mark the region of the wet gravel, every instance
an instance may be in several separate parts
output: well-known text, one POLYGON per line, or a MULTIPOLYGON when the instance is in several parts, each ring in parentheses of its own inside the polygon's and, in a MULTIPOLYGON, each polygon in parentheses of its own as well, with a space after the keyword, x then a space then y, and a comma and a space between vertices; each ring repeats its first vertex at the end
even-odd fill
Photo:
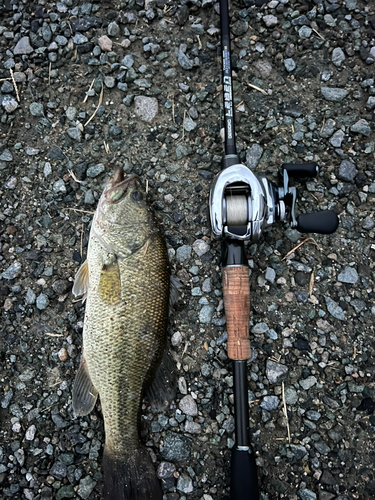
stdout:
MULTIPOLYGON (((177 397, 163 412, 144 402, 141 431, 168 499, 229 499, 229 459, 234 437, 232 368, 226 357, 226 330, 221 287, 220 245, 210 237, 207 203, 210 184, 223 156, 218 4, 210 0, 179 1, 149 0, 102 2, 4 0, 0 5, 0 246, 1 360, 0 497, 8 500, 99 499, 102 484, 101 465, 104 436, 100 405, 87 418, 75 418, 71 404, 72 383, 80 360, 83 308, 70 294, 74 275, 86 252, 91 218, 106 178, 118 165, 147 181, 152 202, 164 226, 172 268, 183 284, 181 299, 171 318, 169 333, 178 373, 177 397)), ((362 0, 269 1, 232 2, 233 65, 238 153, 243 164, 277 182, 277 168, 284 162, 317 161, 321 174, 300 187, 299 212, 331 208, 341 217, 337 234, 315 237, 289 253, 302 239, 298 232, 282 225, 269 229, 258 244, 247 244, 252 294, 250 326, 253 350, 249 366, 250 427, 257 458, 262 499, 325 500, 369 499, 375 496, 374 457, 375 405, 374 366, 375 150, 375 6, 362 0)))

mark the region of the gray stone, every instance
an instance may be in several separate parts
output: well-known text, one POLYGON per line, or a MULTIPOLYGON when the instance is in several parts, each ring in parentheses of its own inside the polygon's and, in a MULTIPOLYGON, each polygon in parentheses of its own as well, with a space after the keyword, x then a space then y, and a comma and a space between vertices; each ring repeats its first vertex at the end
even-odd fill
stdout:
POLYGON ((337 47, 333 50, 332 55, 332 61, 335 66, 340 67, 342 63, 343 63, 345 59, 345 55, 343 51, 340 47, 337 47))
POLYGON ((15 111, 18 107, 18 105, 17 101, 14 97, 9 95, 5 95, 2 100, 2 105, 7 113, 11 113, 15 111))
POLYGON ((185 118, 184 127, 185 131, 189 132, 193 130, 197 127, 197 123, 191 119, 191 117, 187 115, 185 118))
POLYGON ((12 154, 9 149, 5 149, 1 152, 0 157, 0 161, 4 162, 8 162, 13 161, 13 157, 12 154))
POLYGON ((132 55, 128 54, 121 60, 121 65, 128 69, 132 67, 134 63, 134 59, 132 55))
POLYGON ((304 446, 300 445, 291 444, 290 446, 290 450, 291 450, 296 460, 300 460, 306 456, 308 452, 307 453, 307 449, 304 446))
POLYGON ((191 447, 191 441, 186 437, 180 434, 171 431, 167 431, 164 441, 163 450, 162 448, 161 454, 164 460, 175 462, 182 462, 187 460, 190 455, 191 447))
POLYGON ((75 107, 69 106, 66 111, 66 115, 69 120, 71 121, 75 120, 77 113, 77 109, 75 107))
POLYGON ((357 6, 357 0, 344 0, 344 3, 346 7, 349 11, 355 10, 357 6))
POLYGON ((178 62, 180 66, 181 67, 186 70, 191 70, 193 67, 193 63, 180 49, 178 52, 178 62))
POLYGON ((317 497, 315 493, 308 489, 302 489, 297 492, 297 493, 301 500, 317 500, 317 497))
POLYGON ((356 283, 358 279, 358 274, 355 268, 353 268, 349 266, 347 266, 338 276, 338 281, 345 283, 349 283, 352 284, 356 283))
POLYGON ((341 130, 339 130, 335 132, 329 140, 329 141, 333 147, 338 148, 340 148, 345 136, 345 133, 341 130))
POLYGON ((66 192, 66 188, 65 183, 63 179, 58 179, 53 185, 53 191, 57 193, 64 193, 66 192))
POLYGON ((8 408, 9 405, 14 393, 12 389, 10 389, 10 390, 6 392, 1 400, 1 407, 4 409, 8 408))
POLYGON ((266 280, 273 284, 275 280, 276 276, 276 273, 274 269, 270 267, 269 266, 266 270, 265 277, 266 280))
POLYGON ((314 421, 318 421, 321 417, 321 413, 317 412, 319 411, 312 410, 308 410, 306 413, 306 417, 310 420, 314 421))
POLYGON ((202 286, 202 291, 206 293, 207 293, 211 292, 212 288, 212 279, 210 278, 206 278, 203 283, 202 286))
POLYGON ((360 119, 360 120, 355 123, 355 124, 351 126, 350 130, 353 132, 363 134, 361 135, 367 136, 371 134, 371 127, 368 122, 364 119, 360 119))
POLYGON ((260 322, 253 326, 251 330, 251 333, 260 334, 264 333, 269 330, 269 328, 267 324, 263 322, 260 322))
POLYGON ((350 93, 344 89, 338 88, 321 87, 321 92, 324 98, 329 101, 334 102, 340 102, 350 93))
POLYGON ((55 39, 55 42, 60 46, 64 46, 68 44, 68 40, 65 36, 61 35, 57 35, 55 39))
POLYGON ((362 228, 366 230, 370 230, 374 228, 375 223, 372 217, 370 216, 366 216, 361 225, 362 228))
POLYGON ((47 308, 50 302, 48 296, 45 294, 41 293, 37 298, 36 301, 36 305, 39 310, 43 310, 47 308))
POLYGON ((278 397, 276 396, 265 396, 260 404, 260 407, 268 411, 275 410, 278 406, 280 402, 278 397))
POLYGON ((302 38, 310 38, 310 37, 312 33, 312 29, 308 26, 302 26, 299 30, 299 36, 302 38))
POLYGON ((26 440, 31 441, 35 438, 36 430, 36 426, 33 424, 26 430, 25 437, 26 440))
POLYGON ((204 324, 207 324, 211 322, 215 309, 216 308, 212 305, 204 305, 200 311, 199 314, 199 321, 204 324))
POLYGON ((296 65, 295 61, 291 58, 288 58, 284 60, 284 65, 286 69, 288 72, 292 72, 296 67, 296 65))
POLYGON ((175 471, 176 471, 176 467, 173 463, 162 461, 159 465, 157 469, 157 477, 160 479, 164 479, 172 477, 175 471))
POLYGON ((299 384, 304 390, 308 390, 312 387, 317 383, 317 380, 315 376, 310 376, 306 378, 300 381, 299 380, 299 384))
POLYGON ((89 177, 94 178, 98 176, 105 171, 105 167, 104 164, 100 163, 100 164, 95 165, 88 168, 86 172, 86 175, 89 177))
POLYGON ((76 127, 72 127, 67 130, 67 132, 68 136, 72 139, 80 143, 82 134, 81 131, 76 127))
POLYGON ((193 421, 191 421, 187 420, 185 423, 185 432, 187 432, 191 434, 199 434, 201 431, 201 426, 200 424, 193 421))
POLYGON ((62 479, 67 476, 67 469, 66 465, 59 461, 56 461, 52 466, 49 472, 50 474, 51 475, 57 479, 61 480, 62 479))
POLYGON ((32 53, 34 49, 32 48, 30 44, 30 40, 28 36, 25 36, 20 39, 16 45, 13 51, 14 55, 26 55, 32 53))
POLYGON ((307 15, 302 15, 297 17, 292 20, 292 24, 295 26, 302 26, 306 25, 308 26, 310 24, 309 19, 305 16, 307 15))
POLYGON ((79 485, 77 493, 82 499, 87 500, 89 499, 93 490, 96 485, 96 481, 95 481, 90 477, 92 476, 86 476, 85 478, 81 479, 79 485))
POLYGON ((1 275, 3 279, 14 279, 20 275, 21 273, 21 267, 22 269, 21 263, 17 262, 15 262, 9 266, 1 275))
POLYGON ((231 29, 234 35, 239 36, 243 35, 248 31, 248 27, 249 25, 247 21, 243 19, 241 19, 232 24, 231 29))
POLYGON ((329 297, 325 297, 325 299, 327 307, 328 312, 335 318, 340 320, 341 321, 345 321, 345 317, 344 312, 340 306, 333 300, 329 297))
POLYGON ((354 164, 347 160, 343 160, 340 165, 338 175, 339 179, 350 182, 354 179, 358 172, 354 164))
POLYGON ((277 363, 271 360, 267 360, 266 367, 266 375, 269 382, 274 384, 285 380, 288 370, 287 366, 283 365, 284 364, 277 363))
POLYGON ((158 112, 158 102, 156 98, 143 96, 137 96, 134 98, 135 106, 135 111, 139 118, 144 121, 149 123, 153 121, 156 116, 158 112))
POLYGON ((105 86, 108 88, 114 88, 116 84, 116 81, 114 77, 110 76, 105 76, 104 81, 105 86))
POLYGON ((277 25, 278 24, 278 20, 276 16, 272 15, 264 15, 262 19, 267 27, 273 27, 277 25))
POLYGON ((31 305, 35 303, 36 299, 36 294, 29 288, 27 291, 25 299, 26 304, 31 305))
POLYGON ((199 239, 195 241, 194 242, 192 246, 194 251, 198 257, 200 257, 207 253, 210 249, 210 244, 203 240, 199 239))
POLYGON ((375 108, 375 98, 374 96, 370 96, 367 101, 366 106, 367 109, 372 110, 375 108))
POLYGON ((73 498, 75 497, 75 493, 74 489, 72 485, 67 485, 60 488, 59 488, 56 494, 56 500, 60 500, 69 498, 73 498))
POLYGON ((12 93, 14 90, 13 84, 12 83, 8 81, 4 81, 1 87, 1 92, 5 94, 10 93, 12 93))
POLYGON ((298 396, 297 392, 294 387, 286 387, 284 392, 286 404, 289 405, 294 405, 298 400, 298 396))
POLYGON ((324 124, 324 126, 321 131, 320 134, 321 137, 326 138, 330 137, 333 134, 336 123, 333 119, 329 118, 324 124))
POLYGON ((192 252, 192 248, 191 247, 187 245, 184 245, 176 249, 176 259, 178 263, 182 263, 186 260, 190 258, 192 252))
POLYGON ((80 33, 76 33, 74 37, 73 38, 73 42, 78 45, 81 44, 88 42, 88 38, 84 35, 80 33))
POLYGON ((193 484, 192 480, 188 474, 182 473, 179 477, 177 483, 177 488, 178 490, 183 492, 184 493, 191 493, 193 490, 193 484))
POLYGON ((119 37, 121 32, 120 33, 120 28, 118 24, 114 21, 110 23, 109 24, 107 30, 108 35, 111 36, 115 37, 119 37))
POLYGON ((342 308, 334 301, 329 297, 325 297, 325 299, 327 307, 328 312, 335 318, 342 321, 345 321, 345 316, 342 308))
POLYGON ((86 191, 84 199, 84 203, 87 204, 92 205, 96 203, 96 201, 94 197, 93 191, 90 189, 86 191))
POLYGON ((331 448, 323 441, 319 441, 315 443, 314 442, 314 446, 318 452, 322 454, 326 454, 330 452, 331 450, 331 448))
POLYGON ((43 117, 44 115, 44 109, 43 104, 36 102, 32 102, 29 107, 29 110, 32 116, 39 117, 43 117))
POLYGON ((246 163, 247 167, 253 170, 257 167, 263 153, 263 148, 258 144, 254 144, 247 150, 246 155, 246 163))

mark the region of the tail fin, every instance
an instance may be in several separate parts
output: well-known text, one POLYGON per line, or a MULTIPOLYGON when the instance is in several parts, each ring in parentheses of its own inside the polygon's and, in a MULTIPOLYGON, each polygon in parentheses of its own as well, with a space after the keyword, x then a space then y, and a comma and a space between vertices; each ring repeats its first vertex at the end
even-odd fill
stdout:
POLYGON ((105 449, 103 459, 103 476, 104 480, 103 499, 106 500, 162 500, 163 496, 160 483, 156 476, 155 470, 145 446, 141 446, 134 450, 129 450, 129 454, 125 457, 118 458, 111 455, 110 450, 105 449))

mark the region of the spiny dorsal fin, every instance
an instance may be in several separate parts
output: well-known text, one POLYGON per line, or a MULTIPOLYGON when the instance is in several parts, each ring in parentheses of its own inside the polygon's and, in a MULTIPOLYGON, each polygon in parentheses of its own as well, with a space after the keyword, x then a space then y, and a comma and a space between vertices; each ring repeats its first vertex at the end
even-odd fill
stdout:
POLYGON ((77 416, 84 416, 90 413, 93 409, 97 400, 98 392, 95 388, 91 380, 88 370, 86 361, 83 356, 82 356, 79 368, 74 382, 72 399, 73 409, 77 416))
POLYGON ((76 297, 81 296, 87 293, 89 280, 89 273, 88 264, 87 260, 85 260, 78 270, 75 279, 73 287, 72 292, 76 297))
POLYGON ((106 304, 113 305, 118 304, 121 300, 121 282, 120 271, 117 259, 114 254, 108 254, 103 260, 100 278, 99 287, 99 292, 100 296, 106 304))

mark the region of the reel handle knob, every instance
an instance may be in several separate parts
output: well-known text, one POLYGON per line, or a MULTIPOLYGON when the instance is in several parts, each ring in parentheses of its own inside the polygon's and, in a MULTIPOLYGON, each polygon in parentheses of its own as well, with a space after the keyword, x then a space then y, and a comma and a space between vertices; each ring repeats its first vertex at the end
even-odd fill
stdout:
POLYGON ((310 162, 312 163, 299 164, 295 164, 287 163, 282 165, 281 169, 287 171, 289 177, 300 178, 315 177, 318 173, 318 166, 316 162, 310 162))
POLYGON ((327 234, 331 234, 335 232, 339 224, 339 220, 335 212, 331 210, 322 211, 308 214, 301 214, 297 219, 297 224, 295 227, 299 232, 304 233, 312 233, 327 234))

